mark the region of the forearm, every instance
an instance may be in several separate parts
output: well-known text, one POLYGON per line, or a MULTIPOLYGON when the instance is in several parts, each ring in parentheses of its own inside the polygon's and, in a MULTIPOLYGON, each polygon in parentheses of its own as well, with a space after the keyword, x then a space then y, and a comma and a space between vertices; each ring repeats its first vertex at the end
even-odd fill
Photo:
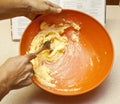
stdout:
MULTIPOLYGON (((9 90, 8 90, 5 82, 0 81, 0 101, 1 101, 3 97, 7 94, 8 94, 9 90)), ((0 80, 1 80, 1 79, 0 78, 0 80)))
POLYGON ((4 96, 8 93, 9 93, 9 88, 7 84, 7 75, 3 72, 3 68, 2 70, 0 66, 0 102, 4 96))
POLYGON ((18 16, 22 16, 27 14, 23 14, 27 12, 24 11, 26 11, 26 7, 27 8, 25 3, 24 0, 0 0, 0 19, 6 19, 18 16))

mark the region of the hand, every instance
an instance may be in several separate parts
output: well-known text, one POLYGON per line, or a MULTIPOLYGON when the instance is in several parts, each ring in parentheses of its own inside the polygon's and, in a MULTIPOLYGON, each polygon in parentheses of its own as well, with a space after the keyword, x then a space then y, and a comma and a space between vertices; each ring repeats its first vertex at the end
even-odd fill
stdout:
POLYGON ((21 88, 25 86, 27 86, 31 84, 32 82, 32 81, 31 77, 33 76, 33 72, 32 65, 30 62, 32 59, 36 57, 36 55, 34 54, 27 54, 29 55, 19 56, 13 57, 8 59, 0 68, 0 73, 1 77, 0 77, 3 81, 4 79, 4 82, 8 88, 5 90, 9 89, 9 90, 21 88))
POLYGON ((32 20, 37 16, 41 14, 50 13, 57 13, 61 12, 62 8, 57 5, 54 4, 47 0, 0 0, 0 19, 6 19, 15 17, 20 16, 24 16, 32 20))
POLYGON ((60 8, 62 7, 57 6, 59 5, 54 4, 51 2, 47 0, 25 0, 26 2, 27 8, 28 6, 28 11, 26 15, 26 17, 27 17, 32 20, 33 19, 38 15, 40 14, 53 13, 60 13, 62 9, 60 8))

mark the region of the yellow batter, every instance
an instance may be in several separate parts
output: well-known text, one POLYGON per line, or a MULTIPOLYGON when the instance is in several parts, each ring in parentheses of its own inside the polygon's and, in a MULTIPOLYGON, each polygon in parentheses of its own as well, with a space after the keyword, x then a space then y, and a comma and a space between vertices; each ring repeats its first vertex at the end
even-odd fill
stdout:
MULTIPOLYGON (((42 30, 38 33, 39 34, 35 36, 31 44, 29 53, 33 53, 37 51, 38 49, 43 47, 43 46, 46 41, 50 41, 51 42, 50 47, 50 49, 48 50, 44 50, 38 54, 36 58, 33 61, 32 59, 33 66, 33 70, 34 68, 36 78, 38 79, 41 84, 51 87, 55 87, 56 85, 52 83, 51 82, 55 79, 53 78, 52 78, 50 74, 51 74, 51 69, 47 68, 44 64, 43 66, 42 63, 44 60, 51 62, 53 62, 57 60, 63 55, 68 44, 68 38, 65 36, 60 35, 63 33, 65 29, 71 26, 71 25, 66 23, 67 24, 61 24, 63 23, 59 24, 55 25, 56 24, 51 25, 46 23, 47 22, 42 22, 40 26, 40 30, 42 30)), ((75 34, 74 34, 71 36, 73 40, 74 41, 78 42, 79 40, 78 36, 75 34)), ((72 25, 76 30, 79 30, 80 29, 79 25, 78 25, 74 23, 72 23, 72 25)))

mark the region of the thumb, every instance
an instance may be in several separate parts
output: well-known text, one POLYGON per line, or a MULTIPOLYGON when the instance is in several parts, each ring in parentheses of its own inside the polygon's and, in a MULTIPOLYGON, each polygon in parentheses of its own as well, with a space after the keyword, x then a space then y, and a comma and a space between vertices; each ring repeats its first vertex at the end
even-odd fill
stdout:
POLYGON ((35 58, 36 57, 36 53, 30 53, 25 56, 29 59, 27 60, 31 60, 35 58))

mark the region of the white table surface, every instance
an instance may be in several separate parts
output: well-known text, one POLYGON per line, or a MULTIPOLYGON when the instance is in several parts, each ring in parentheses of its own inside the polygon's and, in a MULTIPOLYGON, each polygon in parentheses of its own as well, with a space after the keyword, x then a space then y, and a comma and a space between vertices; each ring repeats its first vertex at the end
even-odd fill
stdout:
MULTIPOLYGON (((100 86, 93 90, 85 94, 79 96, 71 97, 67 97, 57 96, 44 91, 35 86, 34 84, 28 87, 17 90, 12 91, 6 96, 3 99, 0 103, 1 104, 119 104, 120 102, 120 7, 118 6, 107 6, 106 17, 106 26, 105 26, 109 33, 113 43, 115 54, 115 56, 113 66, 111 71, 108 77, 107 78, 100 86)), ((11 39, 11 33, 10 24, 10 20, 2 20, 4 21, 0 21, 0 64, 1 64, 9 57, 14 56, 19 54, 19 42, 13 42, 11 39)))

